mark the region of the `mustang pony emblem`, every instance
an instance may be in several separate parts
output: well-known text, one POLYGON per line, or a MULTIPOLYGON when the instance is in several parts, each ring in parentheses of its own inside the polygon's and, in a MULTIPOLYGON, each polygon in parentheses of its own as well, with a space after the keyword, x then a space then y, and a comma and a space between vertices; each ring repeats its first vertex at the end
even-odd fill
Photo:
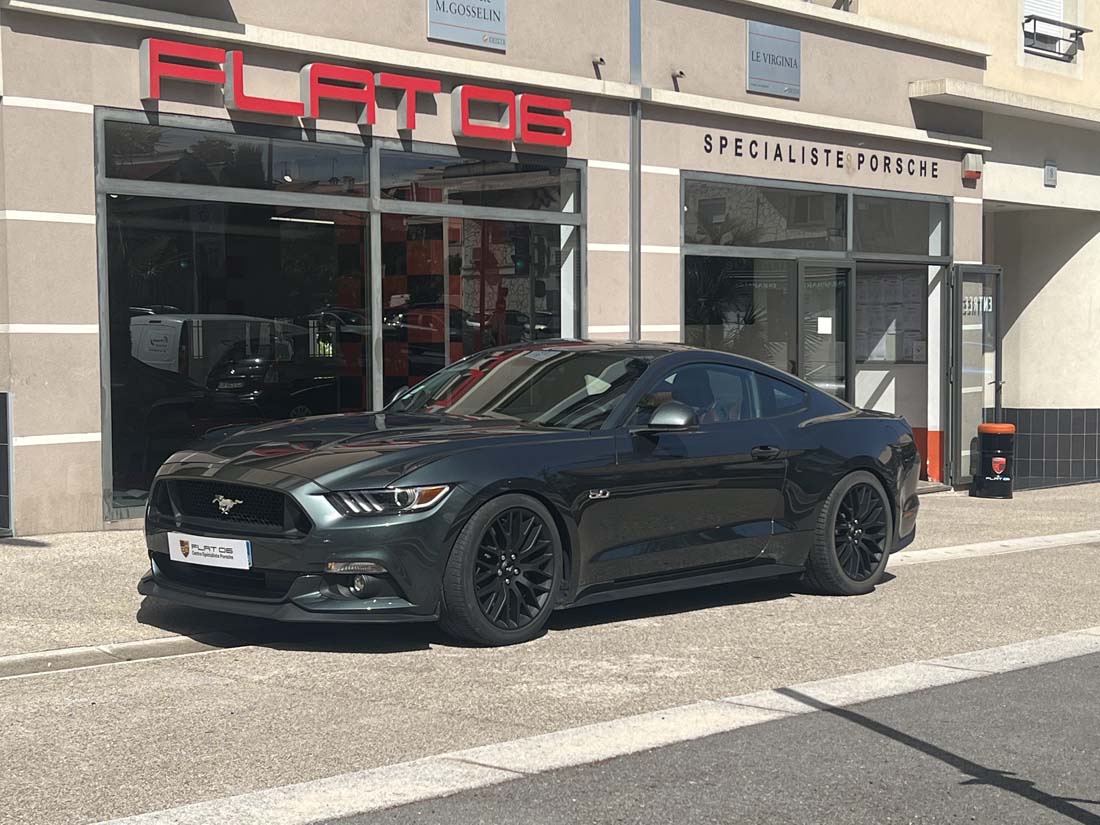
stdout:
POLYGON ((242 501, 229 498, 219 494, 212 499, 212 503, 217 505, 222 515, 229 515, 233 508, 243 503, 242 501))

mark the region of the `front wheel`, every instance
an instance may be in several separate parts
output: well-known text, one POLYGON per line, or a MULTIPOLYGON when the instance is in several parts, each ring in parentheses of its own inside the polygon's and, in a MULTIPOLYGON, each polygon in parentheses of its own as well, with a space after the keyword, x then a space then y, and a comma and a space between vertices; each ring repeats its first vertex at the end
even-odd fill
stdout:
POLYGON ((447 564, 442 583, 443 607, 440 623, 445 632, 461 640, 483 645, 498 646, 524 642, 536 637, 544 628, 555 605, 562 578, 563 554, 561 540, 550 512, 538 501, 526 495, 510 494, 489 501, 475 513, 459 534, 447 564))
POLYGON ((840 481, 830 494, 820 512, 804 578, 813 589, 826 595, 861 595, 871 592, 881 580, 886 568, 893 539, 891 508, 885 491, 878 479, 869 472, 859 471, 850 474, 840 481))

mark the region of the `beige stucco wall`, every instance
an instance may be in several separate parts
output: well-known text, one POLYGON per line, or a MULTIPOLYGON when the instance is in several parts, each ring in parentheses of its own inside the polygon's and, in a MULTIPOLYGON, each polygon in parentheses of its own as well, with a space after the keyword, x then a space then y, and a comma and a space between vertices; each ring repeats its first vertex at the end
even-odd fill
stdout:
POLYGON ((1009 212, 995 215, 990 221, 989 262, 1004 266, 1004 377, 1003 404, 1008 407, 1035 408, 1100 408, 1100 351, 1092 344, 1100 334, 1100 214, 1067 210, 1047 209, 1009 212))
POLYGON ((992 53, 988 60, 984 83, 990 86, 1093 107, 1100 107, 1100 60, 1095 53, 1100 45, 1100 0, 1066 0, 1066 16, 1073 22, 1099 31, 1086 35, 1084 52, 1078 54, 1075 64, 1067 64, 1039 56, 1025 55, 1023 48, 1023 0, 905 0, 860 0, 859 13, 932 31, 980 40, 988 44, 992 53))
MULTIPOLYGON (((868 33, 722 0, 645 0, 642 11, 645 30, 643 65, 644 83, 658 89, 673 89, 673 74, 682 70, 686 76, 678 82, 682 92, 911 127, 919 124, 908 98, 908 83, 940 76, 980 82, 982 71, 982 59, 925 45, 878 37, 868 33), (747 19, 791 27, 801 31, 802 67, 800 100, 791 100, 746 92, 746 63, 747 19)), ((971 114, 959 112, 947 117, 938 111, 936 130, 961 134, 972 133, 979 124, 971 114)))

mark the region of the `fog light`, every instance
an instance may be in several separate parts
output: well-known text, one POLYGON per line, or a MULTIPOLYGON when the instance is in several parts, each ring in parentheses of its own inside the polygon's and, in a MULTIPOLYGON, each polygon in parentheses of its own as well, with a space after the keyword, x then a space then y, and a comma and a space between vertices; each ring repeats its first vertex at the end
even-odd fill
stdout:
POLYGON ((369 585, 369 579, 364 575, 360 574, 354 576, 350 589, 355 595, 359 596, 366 592, 369 585))
POLYGON ((337 574, 353 574, 382 575, 386 574, 386 569, 382 566, 373 562, 367 562, 351 561, 347 562, 331 561, 326 564, 326 573, 337 574))

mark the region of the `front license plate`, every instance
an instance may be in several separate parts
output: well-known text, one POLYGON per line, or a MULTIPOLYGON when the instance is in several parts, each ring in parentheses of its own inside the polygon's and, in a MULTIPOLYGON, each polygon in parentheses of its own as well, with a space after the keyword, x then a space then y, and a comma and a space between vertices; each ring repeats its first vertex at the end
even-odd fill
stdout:
POLYGON ((252 565, 251 542, 246 540, 205 537, 169 532, 168 539, 170 559, 177 562, 215 567, 248 570, 252 565))

